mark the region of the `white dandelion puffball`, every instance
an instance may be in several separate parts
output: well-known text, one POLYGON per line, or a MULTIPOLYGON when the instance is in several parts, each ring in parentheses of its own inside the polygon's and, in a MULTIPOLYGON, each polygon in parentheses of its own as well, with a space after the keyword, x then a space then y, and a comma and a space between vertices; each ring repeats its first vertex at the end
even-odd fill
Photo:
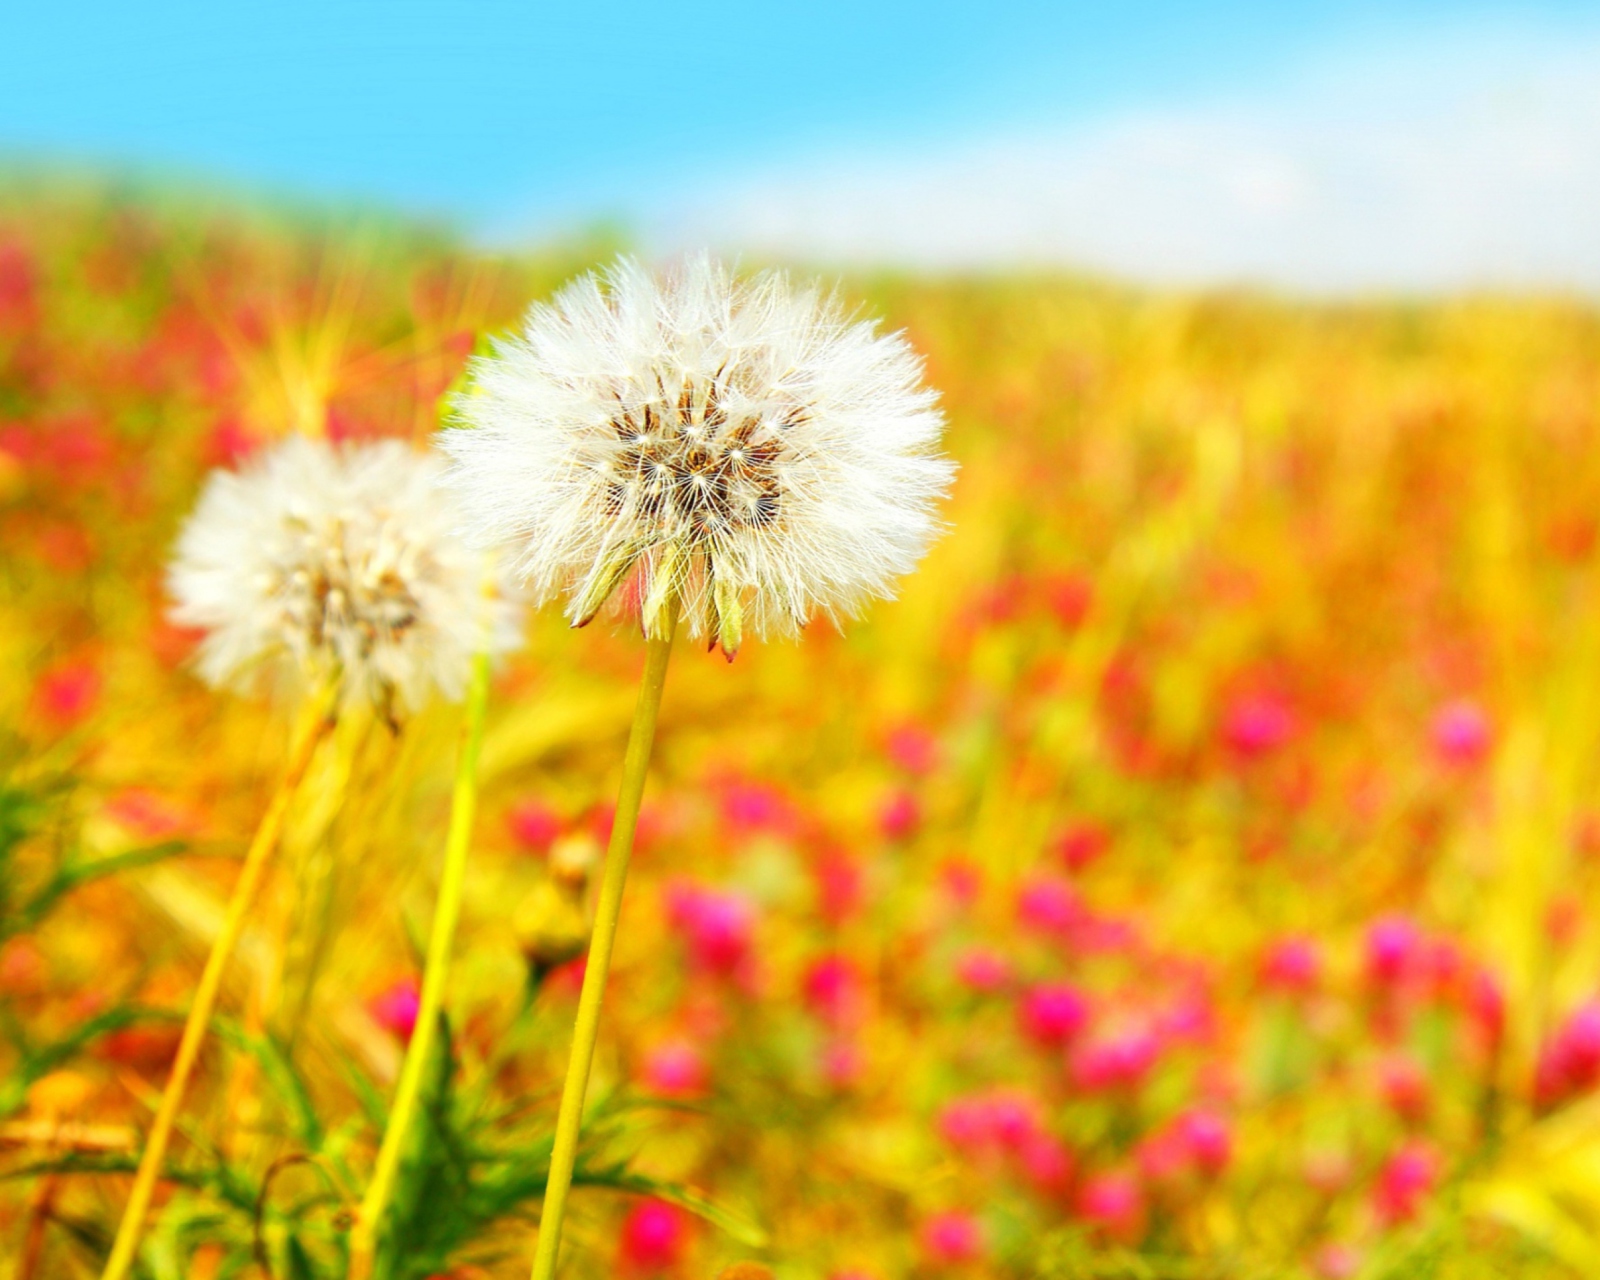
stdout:
POLYGON ((456 405, 461 424, 440 436, 474 541, 506 544, 520 553, 515 569, 538 601, 565 595, 569 620, 581 627, 613 596, 624 610, 638 608, 647 635, 661 636, 675 607, 689 629, 732 657, 745 629, 791 635, 819 611, 835 619, 855 614, 866 599, 891 595, 893 580, 913 567, 940 526, 933 508, 949 487, 955 466, 937 450, 944 421, 909 343, 847 316, 833 297, 768 272, 743 283, 703 256, 660 278, 627 259, 602 276, 584 276, 529 312, 522 332, 473 364, 473 385, 456 405))
POLYGON ((464 544, 455 531, 460 519, 452 493, 440 486, 444 460, 396 441, 341 447, 295 435, 236 472, 214 471, 179 538, 169 573, 174 622, 206 631, 198 652, 198 673, 215 686, 248 687, 263 675, 339 681, 341 702, 364 699, 392 719, 395 700, 415 711, 435 688, 448 699, 460 696, 476 652, 503 653, 520 644, 520 609, 504 570, 464 544))

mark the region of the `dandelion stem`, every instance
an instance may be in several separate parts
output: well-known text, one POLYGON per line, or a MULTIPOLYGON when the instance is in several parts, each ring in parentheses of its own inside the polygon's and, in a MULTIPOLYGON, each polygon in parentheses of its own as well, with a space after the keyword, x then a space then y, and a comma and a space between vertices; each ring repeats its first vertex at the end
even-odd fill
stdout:
POLYGON ((174 1125, 218 998, 224 970, 242 932, 245 919, 253 903, 271 853, 277 846, 289 805, 319 745, 333 725, 336 687, 331 685, 309 703, 305 720, 296 732, 285 771, 252 840, 191 1004, 171 1071, 150 1129, 121 1222, 101 1280, 125 1280, 131 1269, 174 1125))
POLYGON ((586 1091, 598 1031, 599 1019, 628 867, 677 618, 675 604, 665 612, 665 634, 648 642, 646 664, 624 759, 623 774, 607 854, 594 927, 578 1005, 571 1055, 561 1098, 532 1274, 533 1280, 552 1280, 555 1272, 566 1202, 572 1179, 586 1091))
POLYGON ((433 918, 416 1020, 401 1071, 374 1171, 351 1232, 349 1280, 364 1280, 371 1274, 380 1228, 397 1177, 405 1139, 419 1101, 424 1074, 433 1050, 456 927, 458 921, 477 794, 477 766, 483 736, 489 681, 489 654, 481 651, 475 659, 465 707, 462 743, 452 796, 452 808, 438 901, 433 918))

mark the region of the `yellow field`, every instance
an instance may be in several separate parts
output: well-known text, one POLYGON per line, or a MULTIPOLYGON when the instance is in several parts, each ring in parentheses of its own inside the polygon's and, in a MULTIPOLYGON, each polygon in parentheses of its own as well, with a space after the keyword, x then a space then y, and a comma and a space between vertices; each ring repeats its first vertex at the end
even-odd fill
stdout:
MULTIPOLYGON (((733 664, 685 645, 674 660, 607 1009, 564 1274, 707 1277, 746 1259, 787 1280, 898 1280, 902 1277, 1584 1277, 1600 1274, 1600 697, 1600 314, 1561 300, 1315 305, 1240 295, 1161 295, 1066 279, 934 280, 848 279, 842 293, 924 352, 960 468, 942 539, 899 597, 841 635, 818 622, 796 645, 748 643, 733 664)), ((0 763, 0 1254, 17 1280, 96 1275, 237 861, 280 771, 289 719, 281 705, 211 692, 185 666, 194 638, 163 620, 166 557, 205 474, 288 432, 427 441, 473 348, 600 251, 494 261, 405 226, 324 226, 87 196, 12 196, 0 208, 0 763)), ((436 705, 400 730, 347 716, 298 795, 265 901, 250 917, 142 1254, 149 1277, 341 1277, 348 1221, 372 1164, 435 896, 460 710, 436 705)), ((449 999, 452 1057, 429 1076, 427 1133, 404 1167, 388 1263, 392 1276, 525 1276, 571 1021, 592 880, 643 654, 636 634, 568 627, 549 610, 493 685, 466 902, 449 999)))

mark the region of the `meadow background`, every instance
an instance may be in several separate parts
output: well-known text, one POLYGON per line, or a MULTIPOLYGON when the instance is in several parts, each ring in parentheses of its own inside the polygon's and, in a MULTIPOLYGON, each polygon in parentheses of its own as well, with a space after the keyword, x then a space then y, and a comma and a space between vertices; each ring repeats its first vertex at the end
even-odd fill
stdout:
MULTIPOLYGON (((404 7, 376 64, 347 62, 356 10, 330 17, 316 56, 349 71, 348 102, 323 77, 256 151, 248 122, 286 37, 264 30, 260 65, 186 56, 152 39, 137 103, 49 94, 39 59, 71 14, 39 14, 13 47, 0 210, 0 1205, 0 1277, 96 1276, 237 862, 280 769, 287 719, 270 700, 216 695, 189 668, 195 637, 166 621, 165 561, 203 480, 288 434, 427 442, 474 353, 562 282, 626 249, 661 258, 691 242, 744 248, 744 264, 819 262, 853 308, 909 335, 942 398, 959 475, 929 560, 859 624, 720 656, 681 646, 669 682, 603 1030, 565 1275, 710 1278, 744 1261, 786 1280, 1362 1280, 1600 1275, 1600 314, 1589 291, 1600 276, 1600 110, 1576 40, 1417 37, 1323 65, 1275 116, 1269 91, 1122 116, 1120 102, 1196 93, 1244 60, 1347 39, 1320 18, 1262 20, 1236 49, 1246 10, 1185 28, 1201 71, 1166 53, 1127 57, 1124 84, 1066 77, 1101 115, 1040 126, 1044 87, 1129 38, 1110 18, 1068 36, 1019 4, 1001 40, 958 22, 906 37, 948 86, 947 48, 969 44, 971 73, 937 102, 901 67, 869 138, 866 97, 752 106, 726 145, 789 158, 669 188, 670 157, 717 155, 675 98, 649 128, 633 87, 513 176, 505 130, 464 95, 355 111, 380 67, 423 48, 457 89, 473 79, 457 36, 404 7), (1004 108, 937 154, 902 147, 905 120, 959 116, 1029 35, 1068 61, 1020 60, 1004 108), (298 186, 315 201, 104 175, 110 156, 298 186), (1480 96, 1483 49, 1496 51, 1532 98, 1480 96), (194 112, 194 94, 238 68, 234 111, 194 112), (579 188, 620 220, 603 233, 572 233, 579 188), (1405 73, 1363 77, 1370 119, 1340 96, 1355 65, 1405 73), (394 165, 458 146, 460 168, 394 165), (830 129, 870 143, 816 160, 830 129)), ((343 1246, 411 1025, 449 804, 460 712, 437 705, 402 727, 347 716, 293 804, 285 846, 232 969, 141 1264, 153 1280, 342 1276, 343 1246)), ((545 613, 494 681, 448 1032, 400 1188, 394 1277, 481 1280, 525 1274, 600 859, 642 653, 638 636, 545 613)), ((889 35, 824 13, 808 36, 849 86, 889 35)), ((111 68, 126 32, 109 19, 84 35, 76 80, 111 68)), ((553 64, 594 34, 564 17, 537 51, 553 64)), ((734 66, 733 97, 755 103, 762 76, 734 66)), ((197 40, 242 37, 214 14, 197 40)))

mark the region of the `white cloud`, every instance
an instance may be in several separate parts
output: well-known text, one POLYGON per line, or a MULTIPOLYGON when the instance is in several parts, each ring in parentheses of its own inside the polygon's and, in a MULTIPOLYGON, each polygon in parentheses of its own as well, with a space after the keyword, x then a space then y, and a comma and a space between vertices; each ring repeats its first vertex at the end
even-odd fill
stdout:
POLYGON ((1250 281, 1313 290, 1432 289, 1486 284, 1600 288, 1600 36, 1560 40, 1498 34, 1421 42, 1382 53, 1329 59, 1272 88, 1227 101, 1135 113, 1056 129, 1023 130, 937 147, 796 160, 635 213, 658 249, 702 243, 769 256, 835 263, 887 263, 939 268, 1063 264, 1160 282, 1250 281))

